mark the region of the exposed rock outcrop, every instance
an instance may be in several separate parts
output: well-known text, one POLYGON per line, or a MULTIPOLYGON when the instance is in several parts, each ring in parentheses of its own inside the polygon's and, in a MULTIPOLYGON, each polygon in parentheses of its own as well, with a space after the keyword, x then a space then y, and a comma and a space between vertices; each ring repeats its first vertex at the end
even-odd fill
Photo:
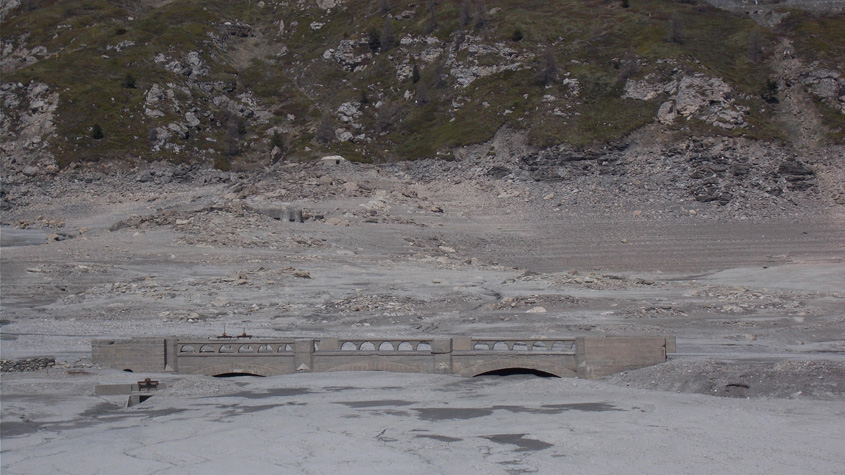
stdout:
POLYGON ((59 93, 52 90, 47 84, 33 82, 26 86, 19 83, 8 83, 0 85, 0 102, 5 113, 0 116, 0 157, 4 168, 8 171, 22 170, 28 167, 50 172, 55 171, 55 163, 50 152, 49 142, 55 133, 54 115, 59 103, 59 93))
POLYGON ((709 77, 700 73, 689 75, 679 73, 667 82, 659 82, 653 75, 642 80, 627 80, 623 97, 641 100, 654 100, 660 97, 669 97, 659 108, 657 118, 658 122, 669 125, 673 123, 677 117, 686 118, 694 117, 711 125, 726 129, 743 128, 748 125, 743 116, 748 112, 748 108, 735 103, 733 89, 721 78, 709 77))
POLYGON ((838 71, 818 68, 818 64, 812 64, 807 72, 801 75, 803 85, 812 94, 828 105, 838 110, 845 115, 845 77, 838 71))

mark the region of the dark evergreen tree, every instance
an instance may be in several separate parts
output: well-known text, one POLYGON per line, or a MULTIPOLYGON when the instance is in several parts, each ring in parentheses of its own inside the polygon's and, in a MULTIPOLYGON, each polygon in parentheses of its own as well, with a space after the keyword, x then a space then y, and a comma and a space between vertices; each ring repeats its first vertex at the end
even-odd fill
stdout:
POLYGON ((104 138, 104 134, 102 129, 99 123, 95 123, 92 128, 91 133, 91 138, 98 140, 104 138))
POLYGON ((369 31, 368 37, 368 43, 370 50, 374 53, 378 53, 381 48, 381 33, 376 29, 374 28, 369 31))
POLYGON ((127 72, 124 78, 122 83, 123 87, 127 88, 132 89, 136 88, 136 81, 134 77, 131 73, 127 72))
POLYGON ((554 53, 554 50, 550 44, 546 49, 541 60, 539 68, 537 81, 540 86, 547 86, 558 80, 559 70, 554 53))
POLYGON ((330 143, 335 140, 335 132, 332 123, 330 115, 328 113, 324 113, 322 116, 319 124, 316 131, 315 138, 319 143, 326 144, 330 143))
POLYGON ((390 51, 395 45, 395 36, 391 18, 385 19, 383 28, 381 34, 380 42, 382 51, 390 51))

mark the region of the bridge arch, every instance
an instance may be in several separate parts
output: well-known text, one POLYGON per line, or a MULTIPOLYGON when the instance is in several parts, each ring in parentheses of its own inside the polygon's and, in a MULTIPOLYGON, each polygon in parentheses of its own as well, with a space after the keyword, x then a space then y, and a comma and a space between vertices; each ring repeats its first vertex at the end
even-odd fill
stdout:
POLYGON ((476 377, 491 376, 501 376, 524 375, 531 375, 539 377, 544 377, 558 378, 558 376, 547 372, 533 369, 519 368, 506 368, 508 369, 496 370, 482 373, 474 376, 476 377))
POLYGON ((535 371, 562 378, 577 377, 575 372, 560 365, 544 361, 533 361, 522 359, 515 361, 512 359, 496 359, 465 368, 460 371, 460 375, 469 377, 473 377, 485 374, 511 370, 515 371, 522 370, 535 371))
POLYGON ((251 373, 245 372, 240 372, 236 373, 228 373, 220 374, 213 376, 216 378, 220 378, 237 377, 246 376, 258 378, 261 378, 265 376, 263 376, 251 373))
POLYGON ((192 374, 198 374, 210 376, 220 376, 238 374, 260 376, 276 376, 284 373, 274 368, 268 366, 255 364, 241 364, 225 363, 221 364, 208 366, 193 371, 192 374))

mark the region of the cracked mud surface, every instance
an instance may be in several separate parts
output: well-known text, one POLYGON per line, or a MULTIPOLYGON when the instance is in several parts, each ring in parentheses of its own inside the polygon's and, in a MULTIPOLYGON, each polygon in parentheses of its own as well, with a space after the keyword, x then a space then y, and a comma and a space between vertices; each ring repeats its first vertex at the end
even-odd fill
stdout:
MULTIPOLYGON (((96 375, 83 376, 73 381, 88 384, 88 392, 76 390, 66 376, 42 373, 34 381, 67 383, 56 386, 62 411, 49 404, 28 421, 4 422, 4 473, 43 473, 76 468, 79 473, 103 473, 117 468, 126 473, 185 471, 192 473, 223 470, 298 473, 372 472, 377 473, 628 473, 654 470, 659 460, 660 472, 713 473, 729 464, 751 473, 836 473, 842 462, 842 401, 770 399, 733 399, 626 388, 599 381, 546 379, 529 376, 476 378, 469 381, 450 376, 376 373, 313 374, 274 378, 241 377, 218 380, 189 376, 162 376, 171 386, 139 405, 123 409, 119 397, 93 398, 89 387, 103 379, 131 381, 137 377, 103 369, 96 375)), ((5 380, 4 411, 16 413, 29 404, 19 394, 30 391, 19 374, 5 380)))
POLYGON ((3 359, 55 356, 58 364, 44 371, 2 374, 2 473, 107 472, 262 470, 302 473, 371 472, 380 473, 626 473, 652 470, 714 474, 728 465, 742 473, 837 473, 845 461, 840 448, 845 440, 845 229, 842 209, 804 203, 788 209, 777 203, 743 220, 724 214, 718 205, 672 201, 638 202, 637 212, 600 206, 616 184, 560 208, 542 184, 511 183, 518 196, 485 175, 447 186, 423 178, 419 168, 346 166, 315 171, 291 165, 264 177, 214 179, 192 187, 79 179, 8 190, 19 198, 3 212, 0 336, 3 359), (283 377, 217 379, 185 375, 151 374, 169 387, 137 406, 126 407, 126 397, 94 397, 94 384, 135 382, 144 377, 90 365, 90 339, 100 337, 220 335, 224 330, 233 335, 245 331, 257 337, 321 336, 487 336, 676 335, 678 352, 665 364, 591 381, 512 376, 463 379, 449 376, 372 373, 302 374, 283 377), (258 210, 287 208, 303 210, 305 223, 282 222, 258 210))

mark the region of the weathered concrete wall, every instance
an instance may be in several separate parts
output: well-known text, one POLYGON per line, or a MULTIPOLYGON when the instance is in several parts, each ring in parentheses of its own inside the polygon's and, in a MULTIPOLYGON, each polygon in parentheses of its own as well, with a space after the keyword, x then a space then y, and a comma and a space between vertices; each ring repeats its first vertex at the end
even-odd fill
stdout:
POLYGON ((257 356, 245 356, 241 355, 224 357, 210 355, 180 356, 178 360, 178 372, 189 374, 203 374, 212 376, 223 374, 251 374, 263 376, 271 376, 296 373, 295 356, 291 355, 257 356))
POLYGON ((130 370, 134 372, 162 372, 166 370, 166 340, 162 338, 134 338, 117 340, 113 339, 98 339, 92 341, 92 361, 97 364, 123 370, 130 370))
POLYGON ((453 374, 469 377, 500 370, 512 368, 519 368, 540 371, 560 377, 576 377, 576 355, 539 355, 527 353, 519 353, 499 355, 491 355, 490 353, 469 352, 465 353, 456 353, 452 355, 453 374))
POLYGON ((664 362, 667 357, 667 348, 674 352, 675 342, 674 337, 589 337, 576 339, 577 355, 577 373, 579 377, 591 379, 598 378, 619 372, 653 365, 664 362))
POLYGON ((415 373, 434 373, 434 360, 431 355, 380 355, 376 353, 370 353, 351 355, 347 353, 336 352, 338 353, 320 353, 314 355, 314 365, 311 371, 318 372, 349 371, 381 371, 415 373))
POLYGON ((174 338, 168 340, 167 364, 170 370, 181 373, 214 375, 227 374, 251 374, 263 376, 270 376, 294 373, 299 365, 303 363, 310 367, 310 349, 313 344, 311 340, 297 341, 293 339, 273 340, 252 339, 204 340, 174 338))
POLYGON ((597 378, 617 372, 665 362, 667 353, 675 352, 675 337, 601 337, 520 339, 516 338, 476 338, 456 337, 427 339, 341 339, 337 338, 270 340, 223 340, 169 339, 95 340, 92 344, 94 362, 105 366, 147 372, 170 371, 183 373, 212 375, 244 373, 268 376, 306 372, 355 371, 379 371, 454 374, 473 376, 489 372, 515 368, 537 370, 561 377, 597 378))

